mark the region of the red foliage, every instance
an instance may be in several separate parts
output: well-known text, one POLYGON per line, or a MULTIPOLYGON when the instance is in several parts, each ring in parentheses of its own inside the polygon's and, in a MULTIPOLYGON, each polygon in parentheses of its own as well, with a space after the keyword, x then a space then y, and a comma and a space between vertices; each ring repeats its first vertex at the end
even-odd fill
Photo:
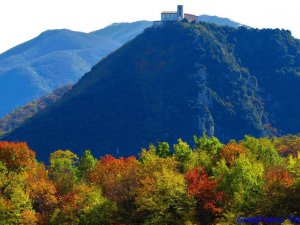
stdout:
POLYGON ((18 143, 14 142, 10 142, 4 141, 5 142, 0 142, 0 161, 4 162, 4 163, 9 170, 16 171, 20 171, 25 169, 29 169, 36 165, 35 154, 35 152, 30 149, 29 148, 27 144, 23 142, 18 143))
POLYGON ((223 193, 218 191, 216 191, 217 186, 217 182, 213 180, 209 179, 208 175, 205 170, 204 167, 199 167, 201 168, 196 168, 187 173, 185 176, 188 186, 188 193, 195 198, 198 204, 202 208, 207 210, 216 215, 223 213, 223 209, 219 206, 222 201, 223 193))

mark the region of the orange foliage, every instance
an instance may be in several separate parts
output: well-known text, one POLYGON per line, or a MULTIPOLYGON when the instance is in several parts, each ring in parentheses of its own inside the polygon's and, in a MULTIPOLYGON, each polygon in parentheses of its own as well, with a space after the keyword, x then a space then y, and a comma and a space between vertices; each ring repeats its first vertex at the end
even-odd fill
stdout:
POLYGON ((231 166, 237 157, 238 158, 241 155, 247 155, 247 151, 245 147, 241 144, 240 143, 230 142, 230 143, 224 146, 221 150, 221 157, 225 159, 231 166))
POLYGON ((24 210, 22 213, 20 223, 20 225, 36 225, 38 221, 37 217, 35 212, 31 210, 24 210))
POLYGON ((29 148, 27 144, 23 142, 18 143, 16 142, 9 142, 3 141, 5 142, 0 142, 0 161, 4 162, 4 163, 9 170, 14 171, 20 171, 29 169, 35 166, 36 161, 35 158, 35 152, 30 149, 29 148))
POLYGON ((290 173, 287 172, 284 168, 280 167, 270 167, 266 173, 266 176, 267 186, 276 186, 289 187, 293 185, 293 178, 290 173))
POLYGON ((56 190, 53 183, 49 180, 47 172, 43 164, 39 164, 39 165, 27 173, 27 188, 30 198, 32 201, 34 210, 38 213, 37 217, 38 217, 39 224, 44 224, 48 221, 50 216, 54 210, 57 205, 58 201, 56 195, 56 190))
POLYGON ((134 190, 136 190, 140 183, 139 178, 139 167, 137 159, 133 156, 126 158, 122 157, 118 159, 110 155, 107 155, 98 162, 94 170, 91 171, 89 175, 89 180, 93 183, 97 184, 103 188, 104 194, 108 199, 119 202, 133 201, 134 190))
POLYGON ((275 138, 273 141, 275 147, 279 153, 279 154, 283 156, 287 156, 290 154, 294 156, 297 156, 300 151, 300 137, 296 136, 288 135, 289 136, 284 136, 279 138, 275 138))
POLYGON ((217 182, 213 180, 209 179, 208 175, 205 170, 204 167, 199 167, 201 168, 196 168, 188 172, 185 176, 185 178, 187 182, 188 188, 187 186, 188 192, 191 196, 194 196, 199 206, 204 209, 216 215, 223 213, 223 209, 219 206, 222 201, 223 193, 216 190, 217 186, 217 182))

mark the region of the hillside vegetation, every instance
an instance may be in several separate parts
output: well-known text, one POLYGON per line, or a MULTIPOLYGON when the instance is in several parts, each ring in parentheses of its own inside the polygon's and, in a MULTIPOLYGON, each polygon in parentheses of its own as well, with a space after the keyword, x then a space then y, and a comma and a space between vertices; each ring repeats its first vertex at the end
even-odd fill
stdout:
POLYGON ((153 24, 148 21, 139 21, 134 23, 122 23, 117 26, 109 26, 95 32, 87 33, 74 31, 65 29, 53 30, 48 30, 42 33, 38 36, 5 52, 0 55, 0 88, 1 92, 0 103, 0 118, 18 107, 22 106, 50 92, 67 84, 74 84, 100 60, 140 33, 147 27, 153 24), (121 38, 117 40, 112 36, 114 32, 121 38), (111 27, 115 27, 113 32, 111 27))
POLYGON ((64 94, 72 88, 72 85, 66 85, 62 87, 57 89, 56 89, 52 92, 36 100, 14 110, 0 119, 0 136, 4 136, 3 135, 10 132, 20 126, 25 121, 30 118, 34 115, 48 106, 52 104, 62 97, 64 94))
POLYGON ((292 136, 270 139, 265 138, 259 139, 246 135, 240 142, 232 141, 226 144, 221 143, 216 137, 209 138, 204 136, 200 138, 194 137, 193 147, 180 139, 173 145, 163 142, 147 147, 140 152, 138 159, 134 156, 117 158, 109 155, 96 159, 88 149, 80 157, 69 150, 58 150, 50 154, 48 167, 36 161, 35 154, 25 143, 18 143, 0 142, 0 224, 6 224, 59 225, 63 224, 82 225, 110 225, 117 224, 136 225, 140 224, 151 225, 177 225, 190 224, 221 225, 246 224, 264 222, 268 224, 268 218, 272 218, 273 224, 283 224, 287 225, 296 224, 300 214, 300 136, 292 136))
POLYGON ((226 27, 203 23, 193 24, 183 23, 168 23, 159 28, 150 28, 134 39, 98 63, 61 99, 57 103, 35 116, 3 139, 6 140, 20 140, 28 142, 39 154, 42 158, 48 155, 52 149, 63 149, 70 148, 79 154, 85 149, 90 149, 101 155, 108 154, 126 156, 134 154, 150 143, 164 140, 173 145, 180 136, 190 142, 192 135, 205 133, 209 136, 216 135, 223 141, 229 141, 232 137, 240 141, 246 133, 256 137, 298 133, 300 125, 300 102, 298 98, 300 94, 300 41, 292 37, 290 31, 266 29, 260 30, 243 27, 237 28, 226 27))

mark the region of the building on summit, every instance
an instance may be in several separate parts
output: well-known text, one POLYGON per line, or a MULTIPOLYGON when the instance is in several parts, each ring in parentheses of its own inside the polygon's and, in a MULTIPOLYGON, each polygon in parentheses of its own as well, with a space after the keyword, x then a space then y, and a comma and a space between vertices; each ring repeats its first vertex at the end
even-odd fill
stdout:
POLYGON ((183 12, 183 5, 178 5, 177 7, 177 11, 165 11, 161 12, 161 20, 159 21, 154 21, 153 25, 156 27, 160 26, 161 25, 165 22, 173 22, 180 21, 184 19, 188 20, 189 22, 193 22, 193 21, 197 22, 198 20, 198 16, 192 15, 193 14, 188 14, 183 12))
POLYGON ((177 11, 163 11, 161 14, 161 20, 162 22, 169 21, 181 21, 183 18, 183 7, 182 5, 178 5, 177 7, 177 11))

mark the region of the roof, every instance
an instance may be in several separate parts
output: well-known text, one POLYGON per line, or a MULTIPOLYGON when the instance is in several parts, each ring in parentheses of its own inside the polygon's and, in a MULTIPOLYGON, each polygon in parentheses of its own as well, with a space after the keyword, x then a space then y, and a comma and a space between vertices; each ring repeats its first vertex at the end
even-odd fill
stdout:
POLYGON ((177 12, 175 11, 165 11, 161 12, 161 14, 177 14, 177 12))

